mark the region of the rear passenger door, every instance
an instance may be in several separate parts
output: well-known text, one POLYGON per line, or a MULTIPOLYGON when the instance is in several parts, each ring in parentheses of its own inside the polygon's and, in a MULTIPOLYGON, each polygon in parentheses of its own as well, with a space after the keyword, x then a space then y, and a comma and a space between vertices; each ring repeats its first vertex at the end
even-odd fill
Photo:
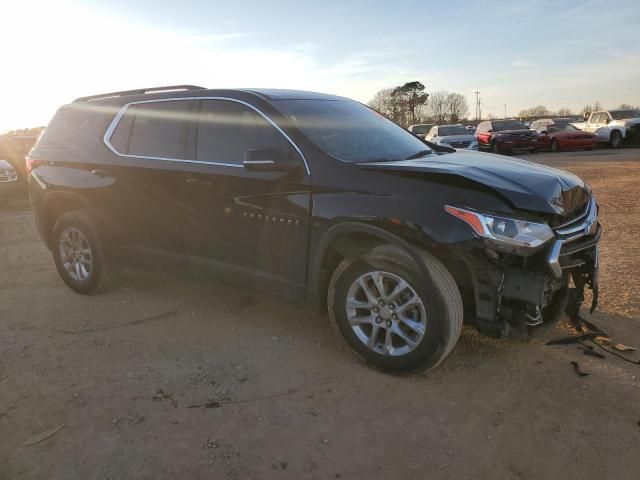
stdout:
POLYGON ((180 196, 182 192, 181 170, 185 156, 189 113, 194 103, 188 100, 155 100, 130 104, 111 133, 107 135, 108 146, 117 154, 117 161, 104 173, 115 178, 110 199, 101 206, 109 211, 107 217, 114 220, 111 231, 116 234, 116 243, 131 262, 142 261, 159 257, 169 260, 186 260, 184 233, 186 218, 184 204, 180 196))
POLYGON ((307 242, 311 199, 309 177, 305 168, 303 158, 283 134, 252 106, 232 99, 204 99, 199 102, 197 118, 192 126, 184 175, 185 197, 189 211, 189 225, 187 231, 187 242, 190 258, 194 264, 213 267, 224 273, 226 279, 239 283, 272 289, 298 296, 303 293, 306 274, 307 242), (300 163, 299 172, 248 171, 242 166, 247 150, 275 148, 289 151, 300 163))

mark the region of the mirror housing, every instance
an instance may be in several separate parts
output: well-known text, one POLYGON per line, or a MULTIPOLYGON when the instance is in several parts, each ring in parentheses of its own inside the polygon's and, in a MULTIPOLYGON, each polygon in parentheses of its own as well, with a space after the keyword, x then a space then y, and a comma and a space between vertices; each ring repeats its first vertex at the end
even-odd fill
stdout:
POLYGON ((279 148, 268 148, 264 149, 251 149, 246 151, 244 156, 243 167, 249 171, 260 171, 289 172, 300 169, 301 165, 297 157, 290 152, 279 148))

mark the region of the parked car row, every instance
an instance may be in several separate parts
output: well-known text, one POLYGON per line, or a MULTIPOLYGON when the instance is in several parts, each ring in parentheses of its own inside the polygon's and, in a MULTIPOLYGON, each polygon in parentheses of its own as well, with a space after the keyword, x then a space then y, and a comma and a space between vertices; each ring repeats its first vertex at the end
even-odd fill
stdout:
POLYGON ((421 124, 412 125, 407 129, 422 139, 443 146, 490 151, 494 153, 513 153, 523 151, 534 152, 540 150, 549 150, 554 152, 566 150, 581 149, 592 150, 597 143, 606 144, 612 148, 619 148, 624 145, 640 144, 640 110, 611 110, 590 113, 584 122, 580 122, 578 118, 549 118, 536 120, 530 123, 522 122, 514 119, 481 121, 477 126, 421 124))

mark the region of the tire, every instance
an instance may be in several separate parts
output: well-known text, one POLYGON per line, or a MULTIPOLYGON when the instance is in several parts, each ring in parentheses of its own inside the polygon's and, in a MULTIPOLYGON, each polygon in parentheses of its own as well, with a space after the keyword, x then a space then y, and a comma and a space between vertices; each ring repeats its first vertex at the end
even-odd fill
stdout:
POLYGON ((89 213, 83 210, 76 210, 65 213, 56 221, 52 235, 52 248, 54 261, 59 274, 63 280, 71 289, 80 294, 89 295, 101 292, 107 289, 113 281, 114 273, 110 263, 105 255, 103 246, 99 239, 98 230, 89 213))
POLYGON ((346 350, 368 365, 391 373, 406 373, 420 371, 436 367, 448 356, 459 338, 463 321, 463 306, 460 293, 452 276, 440 261, 430 254, 422 252, 422 259, 426 272, 426 279, 413 258, 399 248, 389 245, 375 248, 362 257, 343 260, 335 270, 330 282, 327 301, 332 328, 346 350), (381 276, 386 289, 384 304, 375 305, 382 295, 374 286, 373 272, 381 276), (405 320, 393 319, 394 311, 400 318, 403 303, 417 298, 416 304, 408 308, 405 320), (407 285, 397 294, 395 302, 390 300, 389 296, 399 283, 397 279, 405 281, 407 285), (369 286, 374 302, 367 301, 360 280, 369 286), (352 320, 360 316, 369 320, 361 323, 356 323, 352 320), (348 306, 348 300, 354 305, 368 304, 361 308, 348 306), (406 342, 406 337, 415 342, 413 346, 406 342), (405 323, 413 318, 412 327, 405 323), (372 335, 377 324, 377 335, 372 335), (419 330, 425 332, 421 336, 419 330), (399 337, 398 331, 404 335, 399 337))
POLYGON ((611 133, 610 137, 609 142, 608 141, 610 147, 616 149, 621 147, 622 145, 622 136, 620 132, 616 130, 611 133))
POLYGON ((491 145, 491 149, 492 153, 496 154, 500 154, 502 153, 497 141, 496 143, 495 140, 491 145))
POLYGON ((551 151, 555 153, 561 151, 561 149, 556 139, 552 139, 551 146, 551 151))

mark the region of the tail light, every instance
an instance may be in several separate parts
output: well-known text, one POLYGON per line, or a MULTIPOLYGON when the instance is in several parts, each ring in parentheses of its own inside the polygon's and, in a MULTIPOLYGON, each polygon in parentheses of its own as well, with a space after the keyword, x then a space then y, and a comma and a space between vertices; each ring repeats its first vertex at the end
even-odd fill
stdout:
POLYGON ((43 165, 47 162, 43 160, 31 157, 32 156, 27 155, 25 158, 25 162, 26 166, 27 174, 30 174, 32 170, 33 170, 39 166, 43 165))

